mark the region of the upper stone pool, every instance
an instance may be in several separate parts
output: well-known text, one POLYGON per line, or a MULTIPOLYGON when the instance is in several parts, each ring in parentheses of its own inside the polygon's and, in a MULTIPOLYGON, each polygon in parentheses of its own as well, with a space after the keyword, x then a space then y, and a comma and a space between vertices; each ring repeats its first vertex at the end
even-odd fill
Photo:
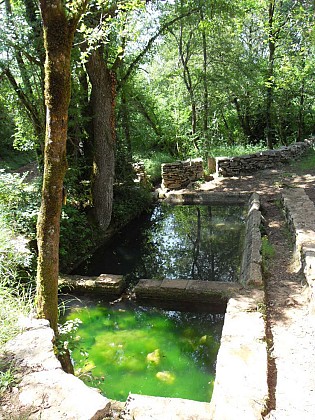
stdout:
POLYGON ((76 272, 83 275, 98 275, 102 273, 121 274, 126 276, 129 284, 135 284, 140 278, 171 279, 190 279, 210 281, 233 282, 238 281, 239 271, 242 256, 246 209, 243 205, 171 205, 164 203, 159 203, 149 215, 131 224, 108 243, 98 249, 92 257, 80 266, 76 272))

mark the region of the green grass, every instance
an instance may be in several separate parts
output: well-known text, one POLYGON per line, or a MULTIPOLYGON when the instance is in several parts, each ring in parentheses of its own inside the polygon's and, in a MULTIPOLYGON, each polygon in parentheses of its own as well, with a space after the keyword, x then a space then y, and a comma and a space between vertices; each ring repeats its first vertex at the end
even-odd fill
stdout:
POLYGON ((6 150, 5 153, 1 153, 0 158, 0 169, 11 170, 15 170, 22 167, 35 160, 36 160, 36 157, 34 152, 30 151, 18 151, 13 149, 11 150, 6 150))
POLYGON ((268 237, 263 235, 262 240, 262 246, 261 250, 262 258, 262 268, 264 273, 268 273, 268 268, 271 261, 275 256, 276 252, 273 246, 269 241, 268 237))
POLYGON ((209 155, 213 157, 220 157, 218 156, 229 157, 239 156, 243 155, 256 153, 267 149, 264 145, 260 144, 256 145, 233 145, 221 144, 219 145, 211 146, 211 147, 209 151, 209 155))
POLYGON ((153 153, 148 156, 137 156, 135 157, 135 161, 143 161, 145 166, 146 171, 149 176, 150 180, 153 184, 155 184, 161 180, 161 164, 173 162, 176 159, 172 156, 166 153, 160 152, 157 152, 153 153))
MULTIPOLYGON (((4 352, 4 347, 6 343, 20 332, 20 328, 17 321, 20 316, 27 316, 32 309, 33 303, 32 293, 20 285, 18 276, 19 274, 18 266, 20 257, 17 258, 17 252, 10 243, 12 232, 4 223, 0 218, 0 357, 4 352)), ((15 378, 13 366, 2 363, 0 358, 0 398, 3 392, 14 383, 15 378)))
POLYGON ((315 169, 315 150, 313 149, 311 149, 311 150, 297 161, 292 164, 292 169, 297 171, 301 171, 305 172, 310 170, 315 169))
POLYGON ((16 381, 15 370, 14 366, 11 364, 0 360, 0 397, 6 390, 14 385, 16 381))

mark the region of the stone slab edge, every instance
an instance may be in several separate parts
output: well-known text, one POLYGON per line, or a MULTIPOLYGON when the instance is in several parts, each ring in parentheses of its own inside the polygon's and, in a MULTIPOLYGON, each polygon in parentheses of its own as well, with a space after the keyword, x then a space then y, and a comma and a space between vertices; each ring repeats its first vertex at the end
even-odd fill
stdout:
POLYGON ((249 193, 239 193, 213 192, 209 192, 187 191, 183 190, 179 191, 164 192, 160 198, 165 198, 165 202, 172 204, 203 204, 207 205, 222 204, 246 204, 249 197, 249 193))
POLYGON ((218 282, 211 282, 192 280, 184 280, 178 279, 170 280, 166 279, 162 280, 146 279, 140 279, 133 291, 135 294, 137 301, 151 301, 188 302, 216 304, 219 303, 226 304, 228 298, 238 293, 243 286, 238 283, 218 282))
POLYGON ((182 399, 176 398, 155 397, 135 394, 130 394, 126 402, 123 419, 126 420, 183 420, 210 420, 210 404, 208 403, 182 399))
POLYGON ((80 293, 85 293, 85 292, 101 294, 104 298, 105 296, 112 297, 120 296, 125 289, 126 285, 123 275, 106 274, 102 274, 99 276, 91 276, 69 275, 63 275, 59 277, 58 284, 62 291, 74 291, 80 293))
POLYGON ((94 420, 103 419, 110 411, 110 400, 101 395, 97 390, 87 386, 78 378, 73 375, 64 372, 54 353, 54 334, 47 320, 24 319, 23 324, 24 331, 6 344, 5 350, 6 354, 14 363, 22 377, 20 382, 12 393, 12 399, 15 399, 15 404, 19 409, 19 413, 23 418, 47 420, 55 419, 78 420, 94 420))
POLYGON ((260 198, 257 193, 252 193, 249 199, 247 219, 246 218, 246 223, 243 254, 242 258, 240 274, 240 281, 243 285, 259 287, 263 287, 262 264, 261 246, 262 246, 260 227, 261 223, 260 198))
POLYGON ((264 306, 264 294, 262 290, 252 289, 229 300, 227 307, 220 345, 216 365, 216 376, 212 398, 210 405, 210 414, 209 419, 216 420, 228 420, 235 419, 250 420, 261 419, 268 399, 267 373, 268 369, 264 316, 260 311, 264 306))
POLYGON ((281 195, 284 212, 287 223, 294 237, 294 260, 296 269, 301 271, 305 276, 308 287, 309 308, 311 313, 315 314, 315 207, 313 203, 302 188, 290 188, 282 191, 281 195))

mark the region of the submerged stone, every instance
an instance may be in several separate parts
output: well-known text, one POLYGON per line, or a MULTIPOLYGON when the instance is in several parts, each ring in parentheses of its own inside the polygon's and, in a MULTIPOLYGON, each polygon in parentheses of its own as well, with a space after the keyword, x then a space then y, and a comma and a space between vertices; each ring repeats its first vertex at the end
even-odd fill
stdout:
POLYGON ((156 374, 157 379, 158 379, 163 382, 170 384, 172 384, 175 380, 175 375, 168 371, 161 371, 156 374))
POLYGON ((146 361, 153 363, 157 365, 160 363, 160 357, 161 359, 160 351, 161 350, 157 349, 147 355, 146 359, 148 360, 146 361))

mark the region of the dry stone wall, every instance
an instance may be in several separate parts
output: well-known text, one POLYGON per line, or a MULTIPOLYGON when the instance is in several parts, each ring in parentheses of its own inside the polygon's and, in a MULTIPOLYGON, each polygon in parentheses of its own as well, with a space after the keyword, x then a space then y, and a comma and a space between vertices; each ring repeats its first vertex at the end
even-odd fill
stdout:
POLYGON ((190 182, 195 181, 203 177, 204 173, 203 168, 203 160, 200 158, 196 159, 189 159, 185 161, 178 161, 171 163, 166 163, 161 165, 162 179, 162 188, 164 189, 173 190, 185 188, 189 185, 190 182))
POLYGON ((302 155, 313 146, 315 139, 311 138, 301 142, 297 142, 290 145, 273 150, 269 150, 247 155, 229 158, 221 157, 216 158, 216 174, 227 177, 237 176, 255 172, 259 170, 276 167, 280 164, 286 163, 301 156, 302 155))

